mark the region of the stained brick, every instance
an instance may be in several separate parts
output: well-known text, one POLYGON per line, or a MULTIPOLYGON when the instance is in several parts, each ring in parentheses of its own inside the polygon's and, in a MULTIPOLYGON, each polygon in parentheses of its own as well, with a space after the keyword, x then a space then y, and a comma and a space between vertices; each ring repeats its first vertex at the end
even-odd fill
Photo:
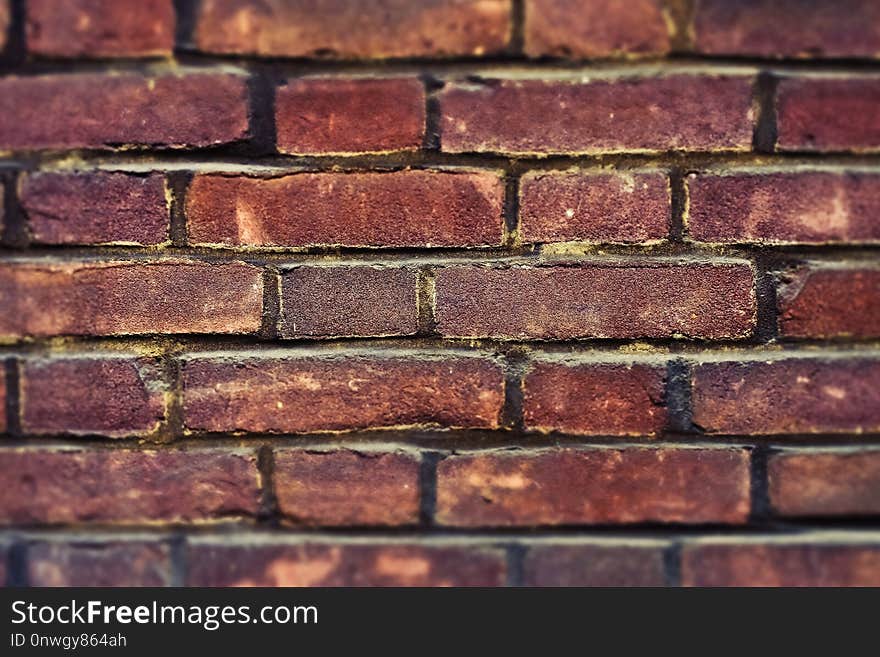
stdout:
POLYGON ((29 585, 41 587, 126 587, 139 586, 161 587, 170 585, 171 558, 168 546, 157 542, 135 541, 116 541, 102 542, 93 540, 86 542, 52 542, 38 543, 29 547, 27 567, 29 585))
POLYGON ((524 584, 528 586, 557 587, 569 586, 628 587, 648 586, 653 587, 666 586, 666 579, 664 569, 664 545, 660 543, 624 544, 603 543, 580 545, 549 545, 529 548, 523 563, 524 584))

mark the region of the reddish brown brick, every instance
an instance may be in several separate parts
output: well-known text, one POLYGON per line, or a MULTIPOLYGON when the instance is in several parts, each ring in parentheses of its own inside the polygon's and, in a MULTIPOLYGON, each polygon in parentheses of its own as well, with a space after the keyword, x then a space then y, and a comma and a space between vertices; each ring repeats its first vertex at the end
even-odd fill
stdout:
POLYGON ((112 75, 83 73, 77 74, 0 78, 0 112, 5 118, 0 125, 0 148, 13 150, 83 148, 103 149, 129 146, 162 148, 204 147, 238 141, 248 136, 246 83, 244 76, 211 74, 165 75, 151 79, 131 72, 112 75))
POLYGON ((0 524, 37 524, 182 522, 217 520, 255 515, 259 505, 258 475, 255 454, 248 452, 211 450, 162 450, 158 451, 107 449, 93 451, 62 449, 5 449, 0 452, 0 524))
POLYGON ((524 0, 525 24, 524 33, 526 54, 532 57, 548 56, 570 58, 597 58, 626 55, 666 54, 670 48, 670 40, 661 0, 560 0, 524 0))
POLYGON ((747 77, 718 77, 687 75, 673 75, 660 78, 599 79, 591 82, 543 80, 487 80, 479 84, 473 82, 448 84, 440 94, 442 149, 449 152, 492 152, 537 155, 555 153, 570 154, 631 151, 704 150, 749 150, 752 142, 753 123, 751 79, 747 77))
POLYGON ((121 244, 155 245, 168 241, 169 219, 164 176, 155 173, 144 176, 106 172, 73 173, 36 173, 25 176, 20 186, 20 201, 27 218, 31 237, 34 242, 48 244, 121 244))
POLYGON ((783 283, 777 292, 779 311, 779 331, 781 335, 792 337, 846 337, 863 338, 880 337, 880 269, 833 269, 806 266, 786 273, 783 277, 783 283))
POLYGON ((880 515, 880 450, 854 451, 841 450, 826 452, 784 452, 771 457, 768 468, 770 499, 772 507, 776 513, 785 516, 880 515))
POLYGON ((802 243, 867 243, 880 242, 880 224, 874 219, 880 212, 880 175, 854 172, 837 173, 813 172, 690 176, 688 180, 689 209, 688 228, 691 239, 704 242, 789 244, 802 243))
POLYGON ((156 429, 165 416, 165 400, 166 386, 163 380, 161 364, 157 359, 124 357, 82 357, 73 358, 55 358, 24 361, 21 366, 21 420, 23 432, 37 434, 98 434, 114 436, 144 435, 156 429))
POLYGON ((497 428, 504 394, 501 368, 491 361, 475 357, 418 358, 414 357, 384 358, 353 354, 334 357, 265 357, 228 354, 220 358, 207 357, 188 360, 183 368, 185 424, 192 430, 215 431, 295 432, 334 431, 418 425, 471 428, 497 428))
POLYGON ((770 361, 704 363, 694 369, 693 392, 693 421, 709 433, 755 434, 880 432, 880 361, 865 359, 792 359, 770 361))
POLYGON ((857 57, 876 58, 880 52, 880 6, 872 0, 842 0, 805 2, 801 0, 701 0, 697 4, 694 27, 696 51, 704 53, 768 57, 795 57, 808 58, 839 57, 857 57))
POLYGON ((106 542, 91 541, 79 543, 51 542, 39 543, 29 547, 27 553, 27 569, 29 585, 40 587, 125 587, 142 586, 161 587, 170 585, 171 558, 168 546, 157 542, 135 541, 118 541, 106 542))
POLYGON ((524 586, 554 587, 570 586, 629 587, 648 586, 655 587, 666 586, 666 579, 664 569, 664 550, 666 546, 661 543, 636 542, 624 544, 609 543, 577 545, 549 545, 529 548, 524 559, 523 569, 524 586))
POLYGON ((190 333, 248 333, 257 331, 261 324, 263 286, 261 269, 241 263, 212 264, 194 261, 168 260, 151 263, 135 261, 124 262, 45 264, 39 262, 0 264, 0 306, 9 310, 0 316, 0 335, 18 337, 25 336, 190 333))
POLYGON ((510 0, 369 0, 353 3, 348 0, 266 0, 256 3, 245 0, 201 0, 194 41, 200 50, 218 53, 253 54, 264 56, 313 57, 341 59, 465 56, 498 53, 508 44, 510 37, 510 0))
POLYGON ((274 456, 274 484, 280 512, 297 525, 350 526, 380 525, 388 526, 417 524, 419 517, 419 458, 400 452, 381 452, 342 450, 324 452, 297 450, 277 450, 274 456))
POLYGON ((504 552, 500 549, 477 546, 436 546, 405 544, 332 544, 312 543, 283 545, 275 543, 240 545, 200 541, 190 545, 188 552, 187 585, 192 586, 499 586, 504 584, 506 570, 504 552))
POLYGON ((322 79, 305 78, 290 81, 276 92, 276 120, 278 151, 292 154, 329 154, 374 153, 419 149, 425 133, 425 93, 423 83, 416 78, 400 78, 322 79))
POLYGON ((666 421, 664 402, 665 368, 641 365, 578 365, 538 363, 526 375, 523 385, 524 394, 523 409, 526 427, 530 429, 588 435, 653 435, 662 430, 666 421))
POLYGON ((559 449, 533 452, 511 451, 480 452, 449 457, 440 462, 437 469, 437 522, 444 525, 474 527, 597 524, 654 522, 677 523, 744 523, 748 517, 750 504, 748 452, 736 449, 559 449))
POLYGON ((26 7, 26 38, 28 51, 35 55, 53 57, 121 57, 170 56, 174 46, 175 17, 172 0, 28 0, 26 7))
POLYGON ((418 272, 413 268, 357 267, 298 267, 284 274, 282 281, 282 334, 286 337, 321 337, 411 335, 418 330, 418 315, 416 285, 418 272))
POLYGON ((787 151, 877 151, 880 146, 880 78, 858 78, 842 79, 803 78, 799 79, 783 79, 777 89, 778 148, 787 151))
POLYGON ((634 243, 661 240, 667 237, 670 217, 670 191, 665 175, 659 173, 607 174, 537 172, 524 175, 520 184, 520 238, 525 243, 572 241, 634 243))
POLYGON ((444 335, 468 337, 529 338, 545 339, 667 337, 680 336, 715 339, 750 335, 755 321, 755 302, 752 269, 744 264, 653 265, 635 266, 614 263, 576 266, 517 266, 506 268, 474 266, 456 266, 438 270, 436 282, 438 330, 444 335))
POLYGON ((197 175, 186 199, 190 241, 197 244, 240 246, 244 245, 305 247, 326 245, 392 247, 500 245, 502 238, 502 213, 503 183, 500 175, 490 172, 404 170, 390 173, 305 173, 270 179, 215 175, 197 175))

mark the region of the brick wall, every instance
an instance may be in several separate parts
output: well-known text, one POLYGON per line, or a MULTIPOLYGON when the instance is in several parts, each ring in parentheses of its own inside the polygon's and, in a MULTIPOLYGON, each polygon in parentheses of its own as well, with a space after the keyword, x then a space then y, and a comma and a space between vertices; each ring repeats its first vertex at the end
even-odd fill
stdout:
POLYGON ((0 258, 0 396, 0 582, 37 585, 607 585, 880 584, 880 4, 869 0, 270 0, 0 0, 0 171, 3 201, 0 258))

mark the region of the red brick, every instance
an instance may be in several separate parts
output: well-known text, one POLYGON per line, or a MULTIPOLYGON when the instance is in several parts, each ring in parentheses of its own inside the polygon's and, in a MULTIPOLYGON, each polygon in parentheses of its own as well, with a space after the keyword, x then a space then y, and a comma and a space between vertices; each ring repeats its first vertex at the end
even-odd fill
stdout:
POLYGON ((705 363, 694 368, 693 395, 693 421, 709 433, 755 434, 880 432, 880 361, 864 359, 791 359, 771 361, 705 363))
POLYGON ((28 51, 35 55, 53 57, 121 57, 170 56, 174 46, 175 18, 172 0, 28 0, 26 7, 26 38, 28 51))
POLYGON ((0 266, 0 305, 9 310, 0 317, 0 335, 14 336, 161 334, 176 333, 250 333, 260 329, 262 308, 262 274, 259 268, 236 262, 215 264, 193 261, 167 260, 158 262, 121 261, 98 263, 83 262, 59 264, 37 263, 6 263, 0 266))
POLYGON ((265 0, 255 3, 244 0, 201 0, 194 39, 198 48, 205 52, 344 59, 463 56, 497 53, 506 47, 510 38, 510 0, 370 0, 353 3, 348 0, 265 0))
POLYGON ((106 172, 73 173, 36 173, 25 176, 21 184, 20 201, 27 218, 32 241, 47 244, 124 244, 155 245, 168 241, 169 213, 165 196, 166 190, 164 176, 154 173, 144 176, 106 172))
POLYGON ((785 282, 777 292, 779 311, 779 334, 789 337, 846 337, 863 338, 880 337, 880 269, 830 269, 806 266, 786 273, 783 278, 785 282))
POLYGON ((823 79, 819 78, 783 79, 779 84, 777 92, 778 132, 778 146, 781 151, 875 151, 880 149, 880 78, 823 79))
POLYGON ((438 270, 436 282, 438 328, 442 335, 466 337, 531 338, 541 339, 666 337, 681 336, 710 339, 738 337, 750 334, 755 322, 755 302, 752 269, 744 264, 646 265, 637 266, 614 263, 574 266, 518 266, 508 267, 456 266, 438 270))
POLYGON ((87 542, 49 542, 32 545, 28 549, 27 573, 30 586, 43 587, 125 587, 142 586, 161 587, 170 585, 171 561, 169 547, 157 542, 135 541, 122 541, 100 542, 91 540, 87 542))
POLYGON ((277 450, 274 456, 274 485, 279 508, 284 516, 297 525, 318 526, 415 525, 419 518, 419 461, 417 457, 400 452, 381 452, 342 450, 324 452, 297 450, 277 450))
POLYGON ((492 361, 475 357, 450 357, 433 359, 413 357, 388 358, 354 354, 331 357, 265 357, 228 354, 220 358, 198 357, 186 362, 184 369, 184 413, 187 427, 193 430, 275 432, 294 433, 427 425, 468 428, 497 428, 504 395, 502 370, 492 361))
POLYGON ((672 75, 660 78, 599 79, 590 82, 545 80, 486 80, 478 85, 472 82, 448 84, 440 94, 442 149, 449 152, 491 152, 538 155, 556 153, 648 152, 674 150, 749 150, 752 142, 753 122, 751 80, 747 77, 672 75))
POLYGON ((144 435, 154 431, 165 416, 165 400, 166 386, 163 380, 161 364, 157 359, 124 357, 104 357, 98 358, 84 356, 75 358, 56 358, 24 361, 21 366, 21 399, 22 429, 28 434, 54 434, 63 433, 120 436, 144 435))
POLYGON ((0 148, 13 150, 83 148, 102 149, 125 147, 204 147, 238 141, 248 136, 247 98, 244 76, 208 74, 167 75, 151 78, 132 73, 111 75, 84 73, 76 74, 0 78, 0 112, 5 118, 0 125, 0 148))
POLYGON ((417 150, 421 145, 425 131, 425 93, 423 83, 416 78, 304 79, 290 81, 276 92, 276 118, 278 150, 284 153, 309 155, 320 154, 376 153, 406 150, 417 150))
POLYGON ((880 586, 880 545, 801 543, 793 541, 789 543, 779 542, 722 543, 687 546, 683 552, 682 577, 684 586, 799 587, 880 586))
POLYGON ((187 585, 192 586, 499 586, 504 585, 506 569, 504 553, 500 549, 476 546, 435 546, 404 544, 323 544, 318 542, 286 545, 276 543, 241 545, 199 542, 190 545, 188 552, 187 585))
POLYGON ((570 58, 600 58, 604 57, 663 54, 670 50, 670 37, 664 17, 664 3, 660 0, 536 0, 524 0, 525 23, 524 32, 526 54, 532 57, 548 56, 570 58))
POLYGON ((169 450, 153 451, 106 449, 92 451, 62 449, 5 449, 0 452, 0 524, 40 524, 182 522, 218 520, 256 515, 259 503, 258 475, 255 454, 245 452, 212 450, 169 450))
POLYGON ((523 409, 526 428, 542 431, 559 431, 570 434, 593 435, 654 435, 662 430, 666 421, 664 402, 665 368, 642 365, 622 365, 602 364, 578 365, 538 363, 526 375, 523 385, 524 392, 523 409))
POLYGON ((558 449, 532 452, 514 451, 481 452, 448 457, 440 462, 437 469, 437 522, 443 525, 474 527, 509 526, 536 526, 659 522, 668 523, 744 523, 748 517, 750 505, 748 452, 735 449, 609 449, 558 449))
POLYGON ((638 587, 642 586, 659 587, 666 585, 664 566, 664 544, 619 544, 605 543, 580 545, 550 545, 530 548, 526 554, 523 565, 525 586, 540 587, 584 586, 589 587, 638 587))
POLYGON ((880 176, 854 172, 837 173, 812 171, 814 172, 690 176, 688 180, 689 209, 688 228, 691 239, 704 242, 789 244, 806 243, 863 243, 880 242, 880 224, 874 219, 880 211, 880 176))
POLYGON ((772 507, 777 514, 787 516, 880 515, 880 450, 854 451, 842 451, 826 452, 784 452, 771 457, 768 468, 770 499, 772 507))
POLYGON ((635 243, 661 240, 667 237, 670 217, 670 193, 666 176, 660 173, 610 174, 538 172, 526 174, 521 180, 520 197, 520 238, 525 243, 542 242, 581 241, 596 243, 635 243))
POLYGON ((770 57, 826 58, 843 57, 857 57, 876 58, 880 52, 880 7, 872 0, 842 0, 805 2, 801 0, 701 0, 697 4, 694 28, 696 50, 702 53, 770 57))
POLYGON ((186 198, 190 240, 197 244, 236 246, 352 246, 395 247, 499 245, 502 240, 503 181, 497 173, 489 172, 403 170, 389 173, 305 173, 270 179, 215 175, 197 175, 186 198))
POLYGON ((411 268, 359 267, 297 267, 284 274, 282 281, 282 334, 286 337, 318 337, 412 335, 418 330, 418 315, 416 285, 418 271, 411 268))

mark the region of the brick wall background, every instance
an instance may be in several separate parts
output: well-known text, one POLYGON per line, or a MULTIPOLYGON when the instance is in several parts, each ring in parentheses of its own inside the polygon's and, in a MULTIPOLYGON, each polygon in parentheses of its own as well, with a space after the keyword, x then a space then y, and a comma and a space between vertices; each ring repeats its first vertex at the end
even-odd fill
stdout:
POLYGON ((871 0, 115 0, 0 0, 0 173, 3 185, 0 305, 5 413, 0 414, 0 581, 21 585, 336 585, 585 585, 880 584, 880 4, 871 0))

